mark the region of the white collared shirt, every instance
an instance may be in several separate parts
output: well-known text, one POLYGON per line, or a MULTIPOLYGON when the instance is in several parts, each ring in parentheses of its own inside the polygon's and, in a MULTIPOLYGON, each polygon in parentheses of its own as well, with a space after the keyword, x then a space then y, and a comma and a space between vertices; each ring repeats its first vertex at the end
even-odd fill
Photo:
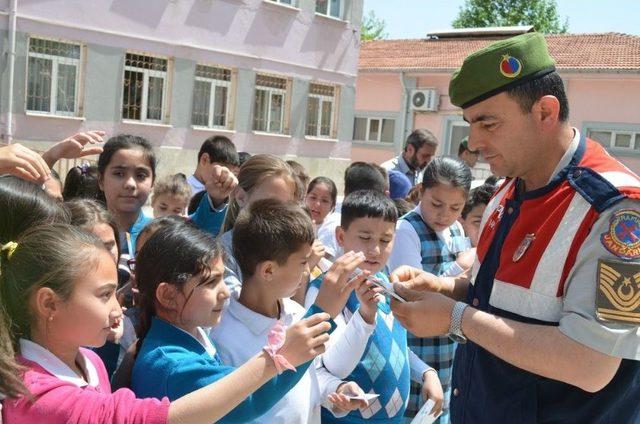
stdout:
POLYGON ((35 362, 51 374, 61 380, 75 384, 78 387, 84 387, 88 385, 96 388, 100 383, 98 373, 93 363, 80 351, 78 355, 78 364, 87 378, 87 380, 79 376, 67 365, 50 351, 36 343, 25 339, 19 339, 21 356, 30 361, 35 362))
MULTIPOLYGON (((229 306, 224 312, 220 324, 211 330, 210 337, 218 347, 221 359, 226 365, 240 366, 262 350, 267 343, 268 333, 278 320, 260 314, 249 309, 232 297, 229 306)), ((330 393, 335 391, 342 381, 329 373, 321 365, 317 357, 305 374, 295 386, 272 408, 268 412, 251 422, 269 424, 296 424, 301 423, 320 424, 320 405, 330 393)), ((284 299, 282 303, 281 320, 284 325, 288 327, 302 318, 306 311, 299 304, 289 299, 284 299)))

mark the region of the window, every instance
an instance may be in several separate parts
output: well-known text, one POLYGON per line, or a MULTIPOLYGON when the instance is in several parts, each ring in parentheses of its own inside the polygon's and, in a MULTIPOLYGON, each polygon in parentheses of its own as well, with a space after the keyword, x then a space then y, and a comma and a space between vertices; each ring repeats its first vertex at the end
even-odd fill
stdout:
POLYGON ((327 16, 339 19, 342 19, 343 13, 342 15, 343 1, 341 0, 316 0, 316 13, 327 16))
POLYGON ((275 3, 283 4, 291 6, 295 6, 295 1, 293 0, 267 0, 275 3))
POLYGON ((27 81, 26 106, 27 111, 58 115, 73 116, 78 114, 78 96, 80 76, 80 69, 81 45, 36 38, 29 38, 27 81))
POLYGON ((280 134, 285 134, 285 117, 287 97, 287 79, 265 75, 258 74, 256 77, 256 83, 254 107, 253 130, 258 131, 280 134))
POLYGON ((125 66, 123 90, 123 106, 122 117, 126 120, 132 120, 158 122, 163 122, 166 101, 168 60, 163 58, 155 57, 132 53, 127 53, 125 59, 125 66))
POLYGON ((306 128, 305 135, 324 138, 336 138, 334 130, 335 125, 334 122, 336 91, 336 87, 332 86, 312 83, 310 86, 307 107, 306 128))
POLYGON ((355 120, 353 140, 357 141, 391 143, 394 143, 395 119, 377 118, 366 118, 356 117, 355 120))
POLYGON ((222 68, 202 65, 196 65, 193 102, 192 117, 192 125, 214 128, 230 128, 230 115, 231 82, 232 74, 231 70, 222 68))
POLYGON ((447 134, 449 142, 449 155, 457 158, 459 146, 464 138, 469 136, 470 131, 469 124, 463 121, 453 121, 449 123, 447 130, 447 134))
POLYGON ((636 152, 640 151, 640 131, 607 129, 601 129, 587 129, 587 137, 588 137, 602 144, 606 149, 619 150, 631 152, 636 152))

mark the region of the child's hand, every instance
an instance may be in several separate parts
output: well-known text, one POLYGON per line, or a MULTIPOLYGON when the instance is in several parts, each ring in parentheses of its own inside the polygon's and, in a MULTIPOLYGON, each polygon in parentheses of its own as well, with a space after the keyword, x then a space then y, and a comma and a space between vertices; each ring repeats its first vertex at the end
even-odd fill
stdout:
POLYGON ((328 400, 333 403, 333 410, 337 413, 346 413, 357 409, 366 408, 368 405, 368 401, 361 399, 350 399, 346 396, 364 396, 364 392, 356 382, 345 382, 340 385, 336 391, 328 396, 328 400))
POLYGON ((349 280, 349 277, 353 274, 355 270, 365 259, 364 253, 348 252, 336 260, 325 276, 316 299, 315 304, 333 317, 337 316, 345 306, 350 294, 353 290, 361 285, 364 280, 370 273, 366 270, 356 277, 349 280))
POLYGON ((475 260, 476 252, 476 248, 471 248, 461 252, 457 254, 456 262, 463 270, 467 270, 472 267, 475 260))
POLYGON ((319 239, 315 239, 312 246, 311 254, 308 261, 309 269, 312 270, 318 264, 320 260, 325 254, 325 246, 321 243, 319 239))
POLYGON ((432 415, 437 416, 442 410, 444 400, 444 396, 442 387, 436 371, 431 369, 424 373, 423 378, 422 395, 425 401, 429 399, 433 400, 435 404, 430 413, 432 415))
POLYGON ((0 175, 5 174, 10 174, 25 180, 41 184, 50 178, 51 172, 49 167, 43 158, 37 153, 19 144, 12 144, 0 148, 0 175))
POLYGON ((105 142, 103 137, 106 133, 103 131, 89 131, 75 134, 72 136, 55 144, 43 154, 43 158, 49 166, 53 166, 60 158, 73 159, 102 153, 103 149, 101 143, 105 142))
POLYGON ((327 332, 331 327, 328 321, 329 315, 325 313, 313 314, 310 318, 303 319, 290 326, 286 331, 286 336, 284 344, 277 352, 282 355, 294 366, 298 366, 311 360, 325 351, 325 344, 329 339, 329 335, 327 332))
POLYGON ((218 165, 214 165, 212 172, 210 175, 205 176, 205 188, 213 203, 213 207, 218 207, 224 203, 225 203, 230 194, 238 184, 238 181, 235 175, 226 167, 218 165))
POLYGON ((356 289, 356 294, 360 303, 359 312, 362 317, 367 324, 371 324, 375 323, 375 319, 378 307, 378 303, 383 300, 383 296, 381 295, 382 289, 373 285, 370 281, 366 281, 356 289))

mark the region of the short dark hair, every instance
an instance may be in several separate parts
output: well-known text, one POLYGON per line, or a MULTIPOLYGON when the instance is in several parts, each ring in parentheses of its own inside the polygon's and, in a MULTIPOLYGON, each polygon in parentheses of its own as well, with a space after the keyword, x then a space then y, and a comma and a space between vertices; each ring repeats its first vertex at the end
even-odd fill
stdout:
POLYGON ((416 151, 421 148, 425 144, 426 144, 432 147, 438 147, 438 141, 434 134, 430 131, 426 129, 416 129, 407 137, 404 148, 404 151, 406 151, 408 146, 412 145, 416 151))
POLYGON ((239 166, 240 162, 236 148, 233 142, 228 137, 217 135, 207 138, 202 144, 198 154, 198 162, 200 161, 203 154, 207 153, 210 161, 232 166, 239 166))
POLYGON ((243 151, 239 152, 238 151, 239 162, 239 166, 240 166, 250 159, 252 155, 250 153, 243 151))
POLYGON ((424 171, 422 183, 422 189, 430 188, 442 183, 445 183, 457 188, 462 188, 465 192, 469 192, 472 179, 471 169, 465 163, 458 159, 447 157, 436 157, 427 165, 424 171))
POLYGON ((353 162, 345 171, 345 188, 344 193, 347 195, 358 190, 376 190, 383 193, 387 190, 388 186, 386 179, 376 167, 372 164, 364 162, 353 162))
POLYGON ((253 276, 259 263, 269 260, 274 260, 279 264, 285 264, 291 254, 295 253, 304 245, 311 245, 315 238, 312 220, 297 203, 284 203, 276 199, 263 199, 255 202, 240 212, 233 228, 232 243, 234 257, 240 267, 243 277, 249 277, 253 276))
POLYGON ((487 205, 491 199, 495 191, 495 186, 488 184, 484 184, 477 187, 470 191, 468 199, 462 211, 461 216, 465 220, 470 211, 475 207, 482 204, 487 205))
POLYGON ((528 113, 531 111, 533 104, 546 95, 551 95, 557 98, 560 104, 559 119, 562 122, 567 122, 569 115, 569 106, 563 82, 558 73, 554 71, 541 77, 516 86, 507 90, 506 93, 517 102, 524 113, 528 113))
POLYGON ((346 196, 342 204, 341 213, 341 227, 346 230, 355 219, 368 217, 375 218, 381 218, 386 222, 396 223, 398 215, 396 206, 392 200, 381 192, 373 190, 358 190, 346 196))

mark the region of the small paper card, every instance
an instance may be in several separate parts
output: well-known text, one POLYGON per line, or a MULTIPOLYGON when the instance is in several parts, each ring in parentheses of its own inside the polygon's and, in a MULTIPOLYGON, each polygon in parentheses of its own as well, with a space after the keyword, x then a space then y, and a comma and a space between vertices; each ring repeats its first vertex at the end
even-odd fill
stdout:
POLYGON ((437 418, 442 414, 440 413, 436 416, 429 414, 435 404, 430 398, 423 406, 418 413, 411 422, 411 424, 430 424, 434 423, 437 418))
POLYGON ((354 400, 364 400, 368 402, 370 402, 380 396, 378 395, 380 394, 370 393, 365 393, 364 395, 346 394, 344 395, 348 398, 354 400))

